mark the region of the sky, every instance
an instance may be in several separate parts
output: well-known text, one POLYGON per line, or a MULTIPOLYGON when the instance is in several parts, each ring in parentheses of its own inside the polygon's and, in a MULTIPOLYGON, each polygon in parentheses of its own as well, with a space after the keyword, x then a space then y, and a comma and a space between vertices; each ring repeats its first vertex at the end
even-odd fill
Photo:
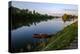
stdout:
POLYGON ((62 4, 48 3, 42 3, 30 2, 26 2, 16 1, 12 1, 12 6, 22 9, 28 9, 32 11, 35 10, 37 12, 41 13, 42 14, 55 15, 61 15, 65 13, 76 15, 78 15, 78 6, 77 5, 67 4, 62 4))

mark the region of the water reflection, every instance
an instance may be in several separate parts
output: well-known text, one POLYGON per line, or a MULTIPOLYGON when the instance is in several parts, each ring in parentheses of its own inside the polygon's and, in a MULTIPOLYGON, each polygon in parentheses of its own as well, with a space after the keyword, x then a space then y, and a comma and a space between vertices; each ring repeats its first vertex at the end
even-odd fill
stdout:
POLYGON ((12 24, 12 28, 13 30, 18 28, 24 25, 25 26, 31 27, 29 26, 33 25, 36 25, 41 22, 43 21, 47 21, 52 19, 54 18, 50 18, 40 19, 32 19, 26 18, 26 20, 16 20, 18 21, 14 20, 13 20, 12 24))
MULTIPOLYGON (((48 39, 49 38, 33 38, 33 34, 41 34, 39 33, 48 34, 46 35, 54 34, 63 29, 64 27, 64 23, 62 19, 63 18, 53 18, 55 19, 50 19, 49 21, 49 19, 46 21, 42 21, 39 23, 34 24, 33 22, 33 24, 29 26, 22 24, 20 28, 19 26, 18 28, 11 31, 11 35, 12 45, 12 50, 16 52, 17 50, 17 52, 24 51, 33 51, 37 50, 35 49, 40 50, 39 48, 41 48, 47 45, 48 39)), ((66 26, 74 22, 72 21, 66 21, 65 24, 66 26)), ((25 22, 25 24, 26 24, 26 23, 25 22)))

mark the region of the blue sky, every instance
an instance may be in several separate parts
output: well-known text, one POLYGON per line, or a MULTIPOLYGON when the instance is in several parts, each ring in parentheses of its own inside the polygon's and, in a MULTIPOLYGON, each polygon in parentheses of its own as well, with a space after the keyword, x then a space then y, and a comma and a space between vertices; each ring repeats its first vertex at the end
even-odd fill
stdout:
POLYGON ((46 14, 46 13, 50 15, 52 15, 56 13, 59 14, 67 13, 70 14, 76 14, 77 15, 78 10, 78 6, 76 5, 66 4, 62 4, 48 3, 43 3, 29 2, 22 2, 16 1, 12 1, 12 6, 22 9, 28 9, 32 11, 35 10, 37 12, 41 13, 42 14, 46 14))

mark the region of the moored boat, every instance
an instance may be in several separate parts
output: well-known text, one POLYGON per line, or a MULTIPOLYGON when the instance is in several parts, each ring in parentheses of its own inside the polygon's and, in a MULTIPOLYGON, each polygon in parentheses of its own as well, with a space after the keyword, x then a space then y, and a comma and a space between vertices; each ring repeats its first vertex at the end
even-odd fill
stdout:
POLYGON ((33 38, 48 38, 50 36, 47 34, 33 34, 33 38))

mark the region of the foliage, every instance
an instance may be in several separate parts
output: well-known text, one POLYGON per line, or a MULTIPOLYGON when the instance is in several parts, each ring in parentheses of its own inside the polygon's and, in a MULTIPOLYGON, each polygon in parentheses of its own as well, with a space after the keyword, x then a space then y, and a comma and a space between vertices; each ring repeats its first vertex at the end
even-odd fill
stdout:
POLYGON ((76 18, 79 18, 75 15, 65 14, 62 16, 63 21, 74 19, 73 20, 76 18))
POLYGON ((51 19, 55 17, 53 16, 52 16, 45 14, 44 15, 37 12, 35 10, 31 11, 27 9, 21 9, 11 6, 9 8, 9 17, 11 20, 11 25, 12 29, 16 28, 24 24, 25 25, 30 26, 31 24, 35 24, 40 22, 43 21, 48 21, 46 20, 51 19), (10 14, 11 14, 11 15, 10 16, 10 14))
POLYGON ((67 46, 73 41, 76 36, 77 38, 77 32, 78 34, 77 27, 78 27, 77 22, 74 23, 65 28, 61 31, 56 34, 56 35, 51 38, 50 39, 48 45, 41 50, 54 50, 63 49, 67 46))

